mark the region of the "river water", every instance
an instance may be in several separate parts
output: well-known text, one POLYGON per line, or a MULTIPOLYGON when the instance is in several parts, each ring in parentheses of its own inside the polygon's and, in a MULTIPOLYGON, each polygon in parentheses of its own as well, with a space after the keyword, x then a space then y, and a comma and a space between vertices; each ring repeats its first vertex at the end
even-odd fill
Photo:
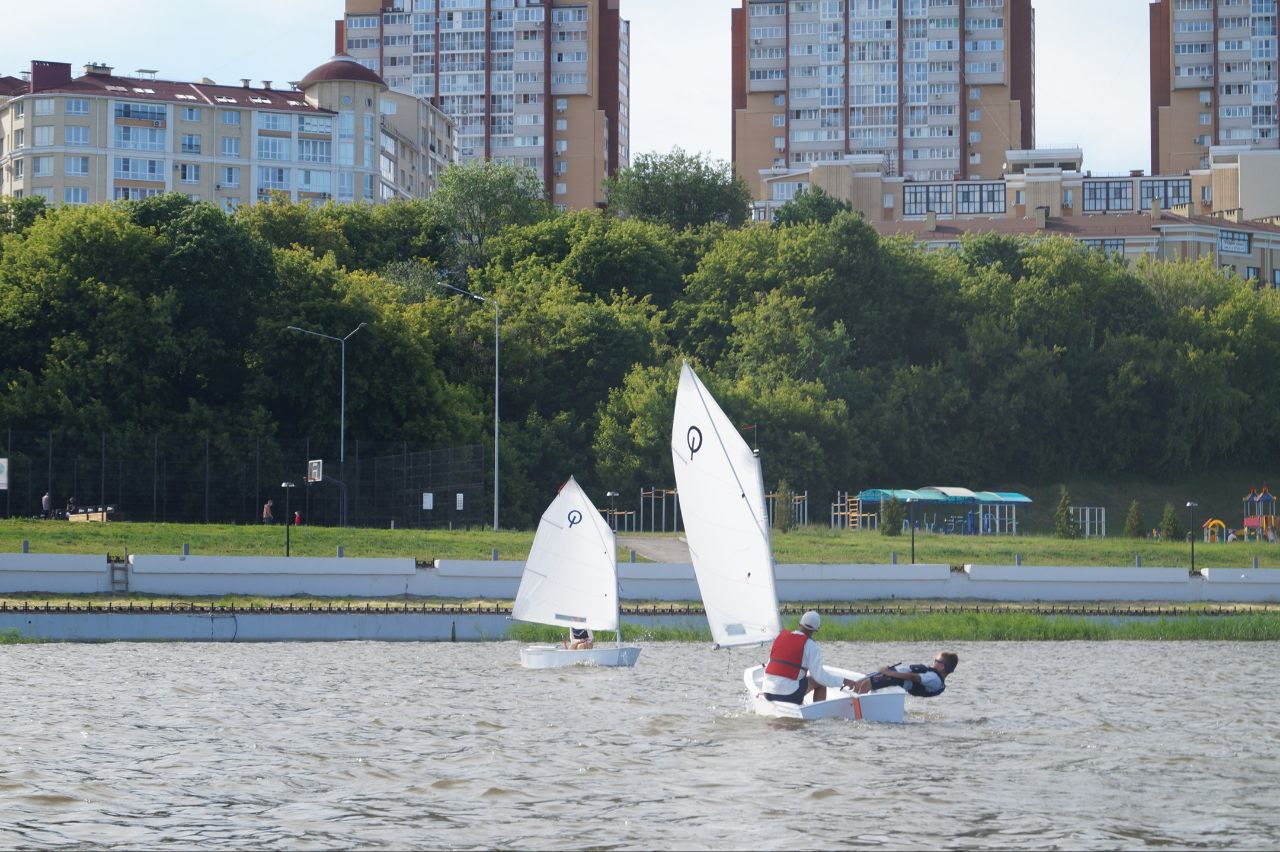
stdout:
MULTIPOLYGON (((1274 848, 1280 838, 1280 704, 1270 689, 1277 643, 959 643, 961 662, 944 696, 929 701, 907 698, 908 722, 899 726, 832 720, 807 724, 767 721, 745 713, 740 672, 760 651, 713 651, 703 645, 657 643, 645 646, 635 670, 522 670, 514 642, 466 644, 61 644, 0 646, 0 847, 552 848, 958 848, 1099 849, 1148 847, 1274 848)), ((929 658, 937 648, 915 644, 833 645, 824 645, 828 663, 856 668, 929 658)))

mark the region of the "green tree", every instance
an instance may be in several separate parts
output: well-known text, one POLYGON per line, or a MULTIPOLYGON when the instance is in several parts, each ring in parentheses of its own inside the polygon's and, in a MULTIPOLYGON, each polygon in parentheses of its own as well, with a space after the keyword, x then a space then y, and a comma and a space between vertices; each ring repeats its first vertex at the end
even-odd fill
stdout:
POLYGON ((795 494, 785 479, 779 482, 776 493, 773 516, 773 528, 782 534, 791 531, 795 525, 795 517, 794 502, 795 494))
POLYGON ((541 179, 534 170, 498 160, 490 160, 450 166, 440 176, 438 186, 431 199, 443 225, 448 227, 456 242, 457 256, 450 265, 455 277, 462 281, 462 274, 468 267, 482 267, 486 261, 485 243, 507 226, 532 224, 554 216, 554 208, 547 202, 541 179))
POLYGON ((1163 541, 1178 541, 1184 538, 1187 532, 1175 508, 1172 503, 1167 502, 1164 507, 1158 529, 1163 541))
POLYGON ((839 212, 853 213, 853 207, 849 202, 837 199, 829 195, 820 187, 812 186, 797 193, 794 199, 783 205, 775 212, 773 227, 784 227, 808 222, 829 223, 839 212))
POLYGON ((1134 499, 1131 503, 1126 516, 1124 529, 1126 537, 1135 538, 1143 538, 1145 534, 1144 520, 1138 499, 1134 499))
POLYGON ((907 515, 907 507, 905 503, 899 500, 895 496, 881 504, 881 516, 879 526, 879 530, 882 535, 892 537, 901 536, 903 524, 907 515))
POLYGON ((1070 512, 1071 498, 1065 485, 1060 487, 1060 495, 1058 503, 1053 514, 1054 533, 1058 538, 1071 539, 1079 537, 1080 531, 1070 512))
POLYGON ((628 167, 622 168, 605 180, 605 190, 611 209, 622 214, 667 225, 677 230, 698 227, 717 222, 737 227, 746 221, 750 213, 751 191, 746 182, 736 175, 731 164, 674 148, 669 154, 642 154, 628 167))

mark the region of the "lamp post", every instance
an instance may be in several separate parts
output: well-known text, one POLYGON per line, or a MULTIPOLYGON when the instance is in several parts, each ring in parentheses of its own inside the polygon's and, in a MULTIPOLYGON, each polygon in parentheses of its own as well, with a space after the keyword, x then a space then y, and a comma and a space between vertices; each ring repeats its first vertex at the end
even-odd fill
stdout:
POLYGON ((341 338, 294 326, 287 326, 287 330, 318 336, 330 340, 338 342, 341 347, 341 381, 340 404, 340 453, 339 462, 345 475, 345 344, 347 340, 360 330, 367 326, 367 322, 362 322, 346 336, 341 338))
POLYGON ((607 491, 606 496, 610 498, 610 515, 611 525, 614 531, 617 532, 617 526, 615 504, 614 500, 619 494, 619 492, 613 491, 607 491))
POLYGON ((492 305, 495 311, 495 358, 494 391, 494 481, 493 527, 495 533, 499 528, 499 372, 500 350, 500 304, 495 300, 472 292, 448 283, 443 280, 437 280, 441 286, 466 296, 476 301, 492 305))
POLYGON ((286 498, 285 526, 286 528, 286 557, 291 556, 291 536, 292 518, 289 507, 291 490, 295 487, 295 483, 290 481, 281 482, 281 488, 285 490, 286 498))
POLYGON ((1188 508, 1189 522, 1190 550, 1190 557, 1191 563, 1190 572, 1194 574, 1195 568, 1194 546, 1196 537, 1194 525, 1194 508, 1198 507, 1198 503, 1193 501, 1187 501, 1186 506, 1188 508))
POLYGON ((909 522, 911 530, 911 564, 915 564, 916 559, 915 552, 915 527, 914 512, 915 500, 909 497, 907 501, 909 510, 909 522))

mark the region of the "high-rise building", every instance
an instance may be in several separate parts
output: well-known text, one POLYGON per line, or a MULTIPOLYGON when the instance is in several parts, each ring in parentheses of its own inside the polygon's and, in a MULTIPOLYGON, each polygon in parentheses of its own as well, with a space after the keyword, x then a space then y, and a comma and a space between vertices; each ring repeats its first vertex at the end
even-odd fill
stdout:
POLYGON ((0 77, 0 195, 22 198, 38 195, 55 204, 78 204, 149 197, 174 190, 229 210, 283 193, 297 201, 377 202, 429 196, 441 171, 453 161, 454 127, 449 119, 423 99, 390 92, 377 74, 347 58, 339 57, 316 67, 294 87, 252 86, 247 78, 238 85, 164 80, 145 70, 118 76, 112 67, 93 63, 74 79, 69 63, 34 61, 27 80, 0 77))
POLYGON ((460 160, 501 159, 532 168, 542 177, 550 200, 563 208, 590 208, 604 203, 603 179, 629 163, 629 22, 619 18, 619 0, 346 0, 344 19, 336 23, 336 47, 383 77, 393 90, 428 98, 457 122, 460 160))
POLYGON ((1030 0, 745 0, 732 12, 733 159, 739 174, 753 186, 758 200, 764 191, 762 171, 799 168, 852 155, 880 157, 884 173, 916 181, 943 181, 1000 176, 1006 149, 1034 149, 1034 16, 1030 0))
POLYGON ((1210 167, 1210 146, 1228 146, 1255 149, 1276 149, 1278 144, 1277 105, 1277 0, 1153 0, 1150 6, 1151 171, 1171 174, 1210 167))

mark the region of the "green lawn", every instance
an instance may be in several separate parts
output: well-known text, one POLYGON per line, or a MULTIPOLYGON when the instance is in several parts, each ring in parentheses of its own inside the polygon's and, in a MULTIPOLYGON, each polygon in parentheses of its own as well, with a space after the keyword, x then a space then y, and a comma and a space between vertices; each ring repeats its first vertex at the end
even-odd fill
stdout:
MULTIPOLYGON (((134 523, 69 523, 61 521, 0 520, 0 552, 19 552, 24 538, 35 553, 166 554, 178 554, 186 542, 194 555, 284 555, 284 527, 134 523)), ((916 534, 916 562, 956 564, 1012 564, 1018 554, 1027 565, 1133 566, 1136 554, 1145 566, 1190 567, 1190 551, 1186 542, 1162 542, 1113 536, 1105 539, 1063 540, 1047 536, 987 537, 916 534)), ((303 526, 291 530, 292 553, 302 556, 334 556, 339 544, 350 557, 410 557, 425 561, 436 559, 489 559, 496 549, 500 559, 523 560, 534 538, 530 531, 438 531, 313 527, 303 526)), ((875 532, 834 531, 820 526, 773 535, 774 558, 781 563, 888 563, 895 552, 900 563, 910 562, 911 536, 887 537, 875 532)), ((1238 542, 1211 545, 1197 542, 1196 567, 1248 567, 1256 555, 1261 567, 1280 567, 1280 545, 1238 542)))

